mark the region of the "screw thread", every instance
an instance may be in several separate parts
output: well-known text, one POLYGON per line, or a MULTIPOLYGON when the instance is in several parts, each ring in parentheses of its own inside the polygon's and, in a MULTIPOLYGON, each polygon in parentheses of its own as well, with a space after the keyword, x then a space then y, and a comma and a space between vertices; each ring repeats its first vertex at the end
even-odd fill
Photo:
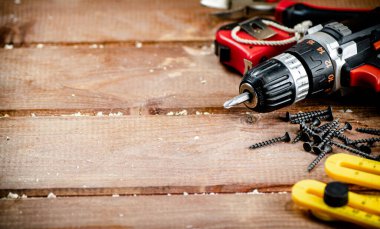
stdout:
POLYGON ((262 147, 268 145, 273 144, 275 143, 283 140, 283 137, 277 137, 275 138, 261 142, 254 144, 249 147, 250 149, 254 149, 262 147))
POLYGON ((340 148, 356 154, 364 157, 369 159, 376 160, 376 157, 375 157, 371 155, 366 154, 366 153, 351 147, 347 146, 343 144, 338 143, 333 141, 331 141, 331 145, 332 144, 340 148))
POLYGON ((348 143, 351 145, 357 144, 360 143, 373 143, 378 142, 380 141, 380 137, 376 137, 378 138, 370 138, 364 139, 352 140, 348 143))
POLYGON ((370 134, 375 135, 380 135, 380 129, 368 128, 356 128, 357 133, 358 132, 370 134))
POLYGON ((311 116, 315 117, 320 116, 326 114, 330 111, 331 108, 329 107, 325 110, 319 110, 307 112, 300 113, 292 115, 290 115, 290 119, 295 119, 306 116, 311 116))
POLYGON ((326 151, 322 151, 309 165, 307 169, 309 173, 314 167, 315 169, 315 167, 323 158, 324 157, 328 154, 327 153, 326 151))
POLYGON ((293 144, 294 144, 301 140, 302 136, 302 133, 304 132, 300 131, 293 140, 292 143, 293 144))
POLYGON ((310 135, 316 135, 316 133, 311 129, 303 122, 299 124, 301 125, 301 129, 302 130, 309 134, 310 135))
POLYGON ((336 131, 333 136, 344 142, 345 144, 349 144, 352 140, 347 137, 348 136, 341 134, 343 133, 338 133, 340 132, 336 131))

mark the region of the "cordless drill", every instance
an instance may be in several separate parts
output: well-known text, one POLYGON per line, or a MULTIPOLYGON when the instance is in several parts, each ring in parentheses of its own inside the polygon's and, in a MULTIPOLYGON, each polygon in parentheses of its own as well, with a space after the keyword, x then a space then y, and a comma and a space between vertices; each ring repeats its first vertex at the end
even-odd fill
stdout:
POLYGON ((260 112, 269 112, 284 107, 313 95, 321 93, 330 93, 338 90, 343 87, 368 87, 379 93, 380 89, 380 8, 376 8, 366 16, 340 22, 330 22, 324 25, 318 25, 309 29, 303 39, 283 53, 263 62, 245 73, 239 88, 241 94, 223 104, 226 109, 243 102, 249 109, 260 112))

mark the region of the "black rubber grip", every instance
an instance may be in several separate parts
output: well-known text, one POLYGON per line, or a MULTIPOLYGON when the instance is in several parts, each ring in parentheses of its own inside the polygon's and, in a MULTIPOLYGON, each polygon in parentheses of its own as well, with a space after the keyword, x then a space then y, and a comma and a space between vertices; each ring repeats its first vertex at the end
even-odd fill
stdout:
POLYGON ((331 21, 340 21, 349 19, 360 16, 365 16, 368 12, 364 11, 346 10, 345 11, 339 10, 321 9, 313 8, 303 4, 299 3, 287 8, 283 11, 281 20, 284 25, 292 27, 297 24, 303 21, 307 20, 311 20, 314 25, 331 21))
POLYGON ((310 39, 306 39, 301 42, 295 45, 286 51, 287 52, 297 57, 303 65, 306 71, 309 78, 309 95, 313 95, 322 92, 329 93, 332 89, 334 85, 335 80, 334 67, 330 57, 328 53, 319 43, 314 40, 310 39))
POLYGON ((281 62, 275 59, 270 59, 258 65, 257 67, 253 68, 246 73, 240 85, 246 83, 250 84, 256 93, 258 98, 258 103, 256 107, 251 109, 260 112, 268 112, 284 107, 293 103, 295 99, 295 87, 293 78, 290 72, 286 66, 281 62))

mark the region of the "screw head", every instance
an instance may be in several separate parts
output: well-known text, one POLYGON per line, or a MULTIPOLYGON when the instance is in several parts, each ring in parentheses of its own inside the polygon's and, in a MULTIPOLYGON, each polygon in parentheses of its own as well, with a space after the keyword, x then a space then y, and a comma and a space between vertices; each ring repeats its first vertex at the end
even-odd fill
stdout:
POLYGON ((302 132, 301 136, 301 140, 307 142, 311 141, 311 137, 308 133, 304 132, 302 132))
POLYGON ((287 131, 283 137, 284 138, 284 142, 289 142, 291 140, 290 136, 288 132, 287 131))
POLYGON ((290 121, 291 117, 291 116, 290 112, 286 112, 285 119, 286 121, 290 121))
POLYGON ((344 128, 350 130, 352 130, 352 126, 349 122, 345 122, 344 128))
POLYGON ((321 148, 317 146, 313 146, 312 149, 313 152, 317 154, 319 154, 323 151, 322 150, 321 148))
POLYGON ((330 121, 333 121, 334 120, 332 107, 330 106, 328 106, 327 111, 328 116, 329 114, 329 118, 326 120, 330 121))
POLYGON ((322 142, 323 139, 321 138, 324 136, 318 135, 313 135, 313 139, 315 143, 319 143, 322 142))
POLYGON ((305 142, 303 145, 303 147, 306 152, 310 152, 312 149, 313 143, 311 142, 305 142))
POLYGON ((365 145, 360 145, 359 148, 359 150, 367 154, 371 154, 371 148, 369 146, 365 145))

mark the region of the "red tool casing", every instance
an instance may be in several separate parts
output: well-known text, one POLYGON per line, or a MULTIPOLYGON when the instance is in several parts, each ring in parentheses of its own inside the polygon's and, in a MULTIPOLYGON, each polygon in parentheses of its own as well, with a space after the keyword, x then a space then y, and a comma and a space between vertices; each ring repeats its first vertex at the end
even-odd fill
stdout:
MULTIPOLYGON (((243 75, 246 71, 260 63, 268 59, 281 53, 296 43, 292 43, 285 45, 275 46, 259 45, 255 45, 243 44, 236 41, 231 37, 231 30, 239 23, 233 23, 221 27, 216 33, 215 48, 215 53, 219 58, 220 62, 225 65, 229 66, 236 70, 243 75)), ((269 26, 273 30, 277 33, 266 40, 282 40, 287 39, 292 37, 293 35, 273 27, 269 26)), ((253 40, 258 40, 241 29, 237 34, 241 38, 253 40)))

